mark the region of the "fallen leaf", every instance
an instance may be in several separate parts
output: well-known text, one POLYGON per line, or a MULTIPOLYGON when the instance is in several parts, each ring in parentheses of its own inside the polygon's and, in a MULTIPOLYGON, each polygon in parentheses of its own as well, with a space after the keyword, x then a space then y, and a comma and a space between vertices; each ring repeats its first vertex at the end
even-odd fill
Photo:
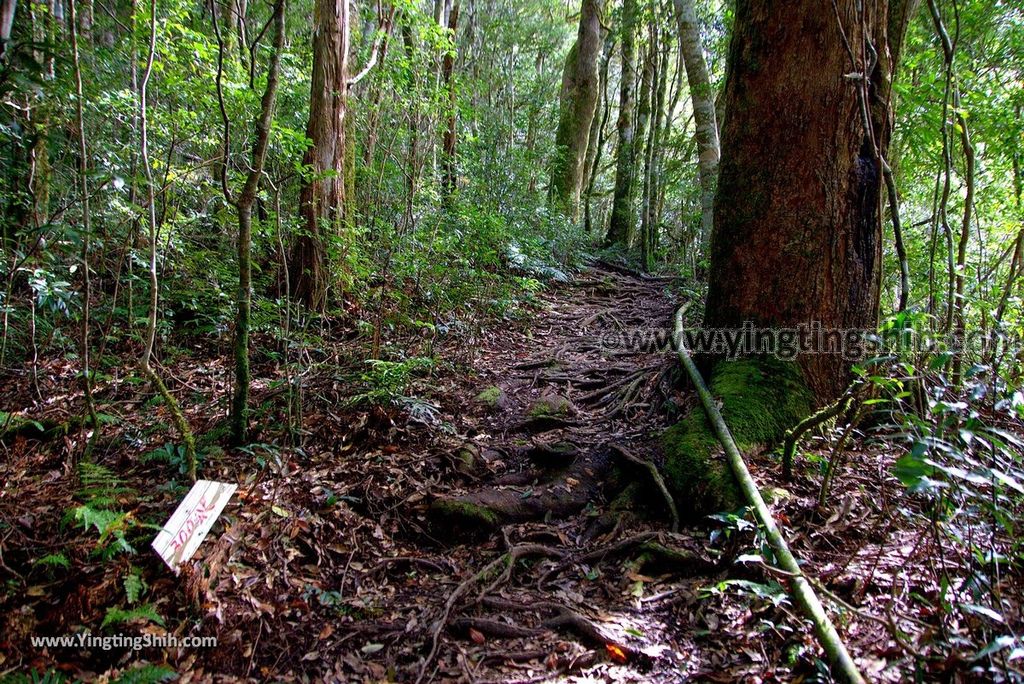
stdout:
POLYGON ((628 657, 625 651, 619 646, 613 643, 606 643, 606 649, 608 654, 612 661, 620 664, 624 664, 628 661, 628 657))

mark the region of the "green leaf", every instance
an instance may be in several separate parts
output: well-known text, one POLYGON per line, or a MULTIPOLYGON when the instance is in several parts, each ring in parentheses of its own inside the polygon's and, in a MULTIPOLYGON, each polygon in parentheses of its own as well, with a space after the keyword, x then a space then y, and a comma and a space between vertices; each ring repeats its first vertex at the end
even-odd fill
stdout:
POLYGON ((116 607, 109 607, 100 628, 105 628, 111 625, 119 625, 139 621, 151 622, 161 626, 165 625, 164 619, 158 614, 152 605, 148 604, 143 604, 135 608, 127 610, 116 607))
POLYGON ((137 602, 146 588, 146 584, 138 572, 132 572, 124 577, 124 588, 127 600, 129 604, 133 604, 137 602))

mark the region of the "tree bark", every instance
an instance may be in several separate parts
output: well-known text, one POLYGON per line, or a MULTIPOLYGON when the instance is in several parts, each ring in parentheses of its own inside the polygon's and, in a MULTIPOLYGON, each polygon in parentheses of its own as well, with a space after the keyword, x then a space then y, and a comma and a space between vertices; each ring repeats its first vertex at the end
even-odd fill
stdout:
POLYGON ((668 49, 667 43, 659 48, 656 39, 659 34, 656 28, 652 27, 651 36, 652 43, 655 47, 655 66, 653 82, 652 103, 653 117, 645 151, 644 164, 644 178, 641 219, 641 256, 643 267, 647 270, 653 270, 658 238, 658 228, 656 218, 658 182, 655 172, 661 145, 660 140, 664 110, 664 105, 667 83, 668 49))
POLYGON ((618 123, 618 144, 615 183, 608 234, 605 242, 606 246, 619 245, 628 246, 632 240, 634 229, 634 220, 632 207, 633 187, 635 178, 634 131, 634 91, 636 79, 636 31, 638 8, 635 0, 623 0, 621 35, 621 60, 620 99, 618 123))
POLYGON ((457 187, 457 168, 456 161, 458 110, 457 96, 454 72, 457 53, 457 35, 460 6, 459 0, 454 0, 450 9, 448 23, 448 29, 452 43, 451 49, 445 54, 442 69, 442 75, 447 88, 448 102, 447 123, 443 139, 443 152, 444 156, 443 175, 443 185, 446 197, 450 197, 457 187))
POLYGON ((720 155, 718 124, 716 119, 715 100, 700 39, 700 29, 695 10, 694 0, 674 0, 674 4, 683 57, 688 81, 696 128, 696 138, 698 145, 698 172, 701 188, 701 210, 702 242, 706 245, 712 236, 715 191, 720 155))
POLYGON ((236 196, 228 183, 227 170, 231 162, 230 123, 223 96, 222 82, 227 44, 215 13, 212 22, 218 43, 218 63, 216 85, 223 128, 223 158, 220 170, 220 181, 225 200, 235 208, 238 222, 236 245, 239 274, 236 295, 236 310, 233 346, 235 378, 230 419, 233 443, 244 444, 248 436, 249 399, 251 380, 249 357, 252 286, 252 213, 264 167, 269 143, 280 71, 280 62, 285 42, 286 0, 278 0, 273 10, 274 39, 265 88, 261 98, 245 182, 236 196))
POLYGON ((345 219, 347 198, 345 184, 348 58, 350 37, 350 0, 316 0, 313 36, 313 60, 309 115, 306 133, 312 144, 304 156, 303 164, 312 172, 301 191, 300 204, 304 227, 293 247, 289 267, 293 297, 315 310, 322 311, 326 305, 328 284, 327 246, 331 238, 340 234, 345 219))
POLYGON ((593 235, 595 231, 593 225, 591 201, 606 139, 606 126, 610 110, 610 104, 608 94, 608 71, 615 40, 615 33, 609 32, 605 39, 605 44, 599 78, 599 107, 602 115, 598 116, 596 111, 592 123, 585 167, 585 175, 586 189, 582 199, 584 208, 584 230, 587 235, 593 235))
POLYGON ((602 47, 600 22, 601 4, 599 0, 583 0, 577 38, 566 59, 561 87, 559 124, 557 129, 549 195, 553 206, 574 221, 578 218, 580 195, 584 178, 590 133, 598 101, 600 81, 598 69, 598 58, 602 47))
MULTIPOLYGON (((825 329, 872 329, 877 324, 881 267, 881 229, 882 169, 891 134, 891 85, 902 41, 915 0, 882 0, 869 15, 862 15, 857 0, 838 0, 833 7, 815 0, 790 0, 782 13, 780 3, 767 0, 738 2, 726 92, 728 117, 722 132, 722 153, 716 202, 706 323, 710 327, 739 327, 749 320, 756 326, 786 327, 818 323, 825 329), (762 156, 765 148, 773 151, 770 164, 762 156), (866 78, 857 77, 866 67, 870 68, 866 78)), ((821 403, 837 397, 848 384, 849 362, 841 354, 802 354, 799 361, 809 385, 821 403)))
POLYGON ((13 23, 17 5, 17 0, 0 0, 0 58, 5 57, 8 44, 12 35, 13 23))

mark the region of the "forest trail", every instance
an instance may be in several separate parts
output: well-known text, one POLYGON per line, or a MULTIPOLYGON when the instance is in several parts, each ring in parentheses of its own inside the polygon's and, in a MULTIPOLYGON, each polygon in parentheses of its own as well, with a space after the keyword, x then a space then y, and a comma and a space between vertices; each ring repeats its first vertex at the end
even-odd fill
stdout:
POLYGON ((657 458, 657 437, 677 413, 681 397, 673 385, 677 364, 672 354, 630 346, 631 334, 668 329, 676 304, 669 278, 640 277, 603 265, 541 294, 541 311, 524 331, 505 331, 484 342, 473 364, 479 389, 463 417, 470 439, 455 450, 454 466, 465 476, 433 503, 431 535, 448 539, 451 532, 468 531, 470 539, 443 551, 462 570, 443 579, 445 588, 426 611, 428 668, 420 676, 467 681, 536 681, 582 673, 615 681, 677 681, 682 673, 700 668, 685 628, 696 593, 686 575, 712 568, 691 537, 669 533, 669 511, 644 470, 624 458, 657 458), (661 517, 641 523, 626 511, 611 512, 612 500, 626 486, 661 517), (491 522, 474 509, 484 505, 499 518, 491 522))
POLYGON ((669 288, 672 279, 633 276, 604 268, 591 270, 542 297, 543 310, 513 347, 500 344, 482 349, 474 366, 482 389, 474 401, 487 407, 477 435, 462 453, 464 470, 474 468, 479 457, 499 487, 457 499, 459 504, 482 505, 499 516, 500 522, 511 522, 572 514, 595 500, 612 461, 635 449, 650 450, 653 435, 668 425, 665 407, 677 407, 671 379, 678 365, 673 355, 642 343, 655 333, 669 332, 675 303, 669 288), (538 467, 558 473, 536 484, 538 467), (567 483, 566 467, 579 484, 567 483))

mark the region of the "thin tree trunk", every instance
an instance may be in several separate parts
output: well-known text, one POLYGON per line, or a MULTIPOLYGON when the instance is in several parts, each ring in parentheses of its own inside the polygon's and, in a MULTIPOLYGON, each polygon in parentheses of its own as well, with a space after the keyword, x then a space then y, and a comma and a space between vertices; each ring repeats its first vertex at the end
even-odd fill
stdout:
MULTIPOLYGON (((995 365, 998 361, 999 334, 1003 318, 1013 289, 1022 267, 1024 259, 1024 227, 1019 231, 1013 247, 1013 253, 1006 280, 1000 299, 993 317, 993 322, 985 362, 993 367, 993 380, 997 377, 998 369, 995 365)), ((1022 200, 1022 178, 1019 153, 1014 151, 1012 160, 1013 176, 1013 186, 1016 210, 1019 218, 1021 216, 1022 200)), ((1019 121, 1021 113, 1020 104, 1015 107, 1015 116, 1019 121)))
POLYGON ((452 45, 451 49, 445 54, 443 63, 442 72, 448 96, 447 126, 444 133, 443 146, 444 153, 443 178, 443 185, 446 197, 450 197, 454 193, 457 183, 457 170, 456 157, 458 113, 457 94, 454 73, 457 52, 457 37, 460 6, 459 0, 454 0, 449 15, 448 29, 452 45))
POLYGON ((903 236, 902 225, 899 210, 899 200, 892 169, 887 164, 884 173, 890 211, 890 215, 893 227, 894 239, 900 270, 900 285, 897 312, 902 312, 907 310, 910 292, 910 276, 908 258, 903 236))
POLYGON ((231 192, 227 178, 230 150, 230 124, 223 97, 222 80, 226 44, 215 13, 213 22, 219 48, 216 82, 224 132, 223 141, 223 163, 221 167, 221 185, 226 200, 235 207, 238 221, 237 254, 239 273, 233 346, 235 378, 230 421, 233 441, 237 444, 244 444, 248 438, 249 400, 251 381, 249 361, 252 279, 251 249, 252 245, 252 211, 265 163, 274 111, 280 70, 280 59, 284 49, 286 0, 279 0, 273 9, 274 42, 267 74, 267 80, 255 126, 255 132, 245 183, 236 196, 231 192))
POLYGON ((698 172, 701 188, 701 211, 702 241, 706 246, 710 240, 713 227, 714 203, 720 153, 718 125, 716 120, 715 99, 703 52, 700 36, 700 29, 697 19, 693 0, 673 0, 696 126, 696 137, 698 144, 698 172))
POLYGON ((91 266, 90 262, 91 228, 88 176, 88 152, 83 107, 84 95, 76 16, 76 0, 70 0, 71 30, 71 38, 76 101, 76 119, 79 148, 79 189, 81 193, 82 219, 82 248, 80 258, 83 272, 82 315, 80 343, 80 351, 82 367, 82 384, 87 413, 91 427, 95 431, 86 448, 86 456, 91 451, 91 447, 100 429, 92 387, 90 331, 91 305, 91 266))
MULTIPOLYGON (((659 152, 667 79, 668 53, 667 44, 660 50, 660 57, 656 56, 655 64, 654 87, 652 98, 653 117, 645 155, 644 168, 644 185, 642 207, 641 249, 643 266, 647 270, 653 270, 655 253, 658 239, 658 227, 656 221, 656 214, 658 187, 658 181, 655 174, 659 152)), ((652 44, 655 44, 658 33, 656 29, 651 32, 652 44)))
MULTIPOLYGON (((957 244, 955 271, 955 291, 950 303, 948 322, 955 317, 954 334, 956 346, 963 346, 966 328, 966 305, 965 296, 966 262, 973 210, 975 187, 975 154, 967 121, 962 112, 958 84, 953 73, 956 45, 955 39, 951 40, 943 21, 935 0, 928 0, 929 9, 942 46, 947 72, 947 77, 952 89, 952 111, 956 119, 964 159, 966 188, 960 234, 957 244)), ((960 385, 965 349, 961 349, 952 356, 952 382, 955 387, 960 385)), ((950 156, 947 143, 947 161, 950 156)))
POLYGON ((175 397, 169 391, 152 364, 155 343, 159 305, 159 282, 157 268, 157 229, 155 184, 149 155, 148 140, 148 84, 152 74, 156 48, 156 14, 157 0, 151 0, 149 24, 149 45, 145 69, 138 87, 139 156, 143 166, 146 185, 148 242, 149 307, 144 347, 140 363, 141 369, 160 394, 171 415, 185 448, 185 461, 189 477, 195 481, 197 475, 196 448, 193 433, 175 397))
POLYGON ((549 197, 553 206, 574 221, 578 218, 579 202, 584 177, 590 132, 598 101, 600 80, 598 69, 598 59, 601 49, 600 26, 600 0, 583 0, 577 38, 566 59, 561 87, 559 124, 556 133, 549 197))
POLYGON ((632 240, 634 229, 632 204, 635 169, 634 140, 635 136, 634 121, 636 70, 636 33, 638 9, 636 0, 623 0, 621 34, 621 63, 620 98, 618 124, 618 142, 615 183, 608 234, 605 241, 606 246, 618 245, 628 246, 632 240))

